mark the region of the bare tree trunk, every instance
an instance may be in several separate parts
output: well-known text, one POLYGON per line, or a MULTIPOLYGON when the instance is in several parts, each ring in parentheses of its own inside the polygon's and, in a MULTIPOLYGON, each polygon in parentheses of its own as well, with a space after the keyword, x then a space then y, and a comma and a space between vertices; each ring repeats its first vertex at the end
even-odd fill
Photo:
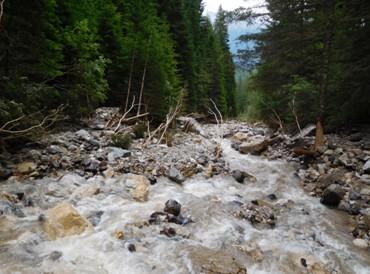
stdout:
POLYGON ((1 24, 1 20, 3 15, 4 5, 5 0, 0 0, 0 26, 1 24))
POLYGON ((133 71, 135 62, 135 52, 133 52, 132 57, 130 71, 128 87, 126 99, 124 111, 125 114, 127 111, 129 100, 131 88, 132 82, 133 71))
POLYGON ((145 62, 143 74, 141 85, 139 99, 137 114, 138 115, 140 115, 142 100, 143 93, 145 82, 147 67, 149 56, 147 55, 145 62))

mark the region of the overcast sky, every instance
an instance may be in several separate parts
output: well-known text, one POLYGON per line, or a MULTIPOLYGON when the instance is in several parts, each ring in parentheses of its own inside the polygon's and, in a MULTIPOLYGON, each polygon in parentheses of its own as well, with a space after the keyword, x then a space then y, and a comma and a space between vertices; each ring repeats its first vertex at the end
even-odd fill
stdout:
POLYGON ((247 1, 241 0, 204 0, 205 6, 205 13, 213 13, 217 12, 218 9, 221 4, 224 10, 232 10, 242 6, 243 7, 251 7, 264 3, 264 0, 245 0, 247 1))

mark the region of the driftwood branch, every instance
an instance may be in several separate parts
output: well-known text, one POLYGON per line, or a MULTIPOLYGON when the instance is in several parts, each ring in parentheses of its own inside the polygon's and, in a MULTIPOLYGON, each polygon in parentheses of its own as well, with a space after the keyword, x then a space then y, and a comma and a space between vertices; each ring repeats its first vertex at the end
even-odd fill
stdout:
POLYGON ((300 133, 301 135, 302 133, 302 129, 299 122, 298 116, 295 109, 295 98, 293 98, 292 103, 290 105, 291 110, 294 117, 295 117, 295 121, 297 126, 300 133))
POLYGON ((175 119, 176 117, 179 113, 181 109, 182 104, 182 100, 180 99, 175 107, 176 108, 171 108, 169 112, 166 116, 166 120, 159 125, 153 132, 148 131, 148 137, 145 142, 143 146, 145 147, 152 141, 155 136, 160 135, 159 139, 157 143, 161 143, 170 126, 175 119))
POLYGON ((221 113, 215 102, 211 99, 210 100, 214 107, 216 111, 216 112, 211 109, 210 107, 209 112, 209 113, 215 117, 218 129, 218 139, 215 152, 216 156, 217 159, 221 157, 222 153, 221 140, 222 142, 223 136, 223 126, 222 128, 223 122, 223 118, 221 113))
POLYGON ((19 135, 24 135, 29 133, 37 129, 43 128, 47 128, 54 124, 56 121, 60 120, 59 118, 59 114, 64 110, 64 106, 62 105, 55 110, 50 114, 44 117, 42 121, 38 124, 29 127, 24 129, 18 130, 11 129, 18 125, 19 125, 20 120, 21 121, 28 116, 24 115, 13 120, 9 121, 2 126, 1 126, 0 130, 0 134, 19 135))

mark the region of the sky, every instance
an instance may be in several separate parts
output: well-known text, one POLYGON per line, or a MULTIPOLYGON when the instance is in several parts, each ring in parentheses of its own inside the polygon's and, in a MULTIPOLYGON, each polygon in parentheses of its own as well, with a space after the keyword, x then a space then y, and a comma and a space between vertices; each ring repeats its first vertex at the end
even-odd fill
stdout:
POLYGON ((264 3, 264 0, 245 0, 247 1, 241 0, 204 0, 205 6, 205 12, 206 14, 211 13, 216 13, 220 5, 222 5, 223 10, 231 10, 235 9, 239 7, 251 7, 264 3))

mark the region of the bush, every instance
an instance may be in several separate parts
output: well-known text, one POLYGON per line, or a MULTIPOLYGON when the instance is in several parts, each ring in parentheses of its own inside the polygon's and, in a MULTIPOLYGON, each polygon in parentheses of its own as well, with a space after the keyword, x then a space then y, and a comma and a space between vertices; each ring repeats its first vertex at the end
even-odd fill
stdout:
POLYGON ((146 127, 145 123, 141 122, 140 122, 136 124, 133 129, 133 133, 134 133, 136 138, 141 139, 139 138, 143 138, 145 137, 146 127))
POLYGON ((130 135, 128 134, 114 134, 112 137, 112 142, 114 146, 119 147, 125 149, 129 149, 132 142, 132 139, 130 135))

